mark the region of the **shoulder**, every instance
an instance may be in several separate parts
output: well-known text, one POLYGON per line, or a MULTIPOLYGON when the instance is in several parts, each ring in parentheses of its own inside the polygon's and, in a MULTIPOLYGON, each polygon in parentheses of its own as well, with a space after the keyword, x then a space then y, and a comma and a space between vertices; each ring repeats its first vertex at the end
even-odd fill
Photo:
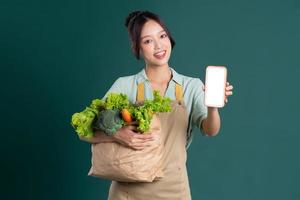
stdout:
POLYGON ((189 90, 194 90, 200 88, 198 87, 202 88, 203 84, 204 85, 200 78, 193 77, 184 75, 179 73, 177 73, 177 76, 179 81, 182 85, 184 89, 189 90))
POLYGON ((188 102, 196 102, 194 101, 200 98, 203 98, 204 94, 203 85, 204 87, 204 85, 200 78, 193 77, 184 75, 179 73, 176 73, 176 78, 178 83, 182 85, 185 100, 188 104, 188 102))
POLYGON ((200 78, 191 77, 187 76, 184 76, 183 82, 183 86, 184 85, 191 87, 201 85, 203 85, 203 83, 200 79, 200 78))
POLYGON ((135 75, 127 75, 129 76, 124 76, 120 77, 115 80, 114 85, 125 85, 129 84, 135 80, 135 75))
POLYGON ((199 79, 201 78, 187 77, 183 83, 183 87, 185 88, 186 92, 190 98, 195 99, 196 99, 203 96, 204 94, 203 86, 204 86, 203 82, 199 79))
POLYGON ((134 87, 135 81, 135 75, 130 75, 126 76, 118 77, 114 82, 103 98, 108 97, 106 96, 110 93, 121 93, 129 95, 131 95, 131 89, 133 85, 134 87))

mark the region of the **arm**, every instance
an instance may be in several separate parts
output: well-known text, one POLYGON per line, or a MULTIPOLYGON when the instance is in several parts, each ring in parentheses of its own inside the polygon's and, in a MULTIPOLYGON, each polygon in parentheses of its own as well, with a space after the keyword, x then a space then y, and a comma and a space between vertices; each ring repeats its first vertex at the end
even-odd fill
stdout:
MULTIPOLYGON (((208 107, 208 111, 207 116, 202 122, 202 126, 203 132, 210 136, 214 136, 218 134, 219 131, 221 126, 221 122, 218 110, 218 108, 212 107, 208 107)), ((233 88, 234 87, 227 82, 226 84, 225 93, 225 105, 228 101, 228 96, 230 96, 234 93, 232 92, 233 88)))
POLYGON ((202 122, 202 128, 203 132, 209 136, 213 136, 217 135, 220 129, 221 123, 220 117, 219 115, 218 108, 210 107, 208 107, 208 111, 207 116, 202 122))
POLYGON ((136 150, 141 150, 150 145, 151 141, 155 141, 156 137, 155 137, 151 134, 143 134, 137 133, 135 132, 136 128, 135 126, 127 125, 125 126, 124 126, 116 132, 116 134, 112 136, 108 136, 104 133, 100 131, 96 131, 93 137, 89 139, 85 137, 80 137, 79 136, 80 140, 85 141, 91 143, 103 143, 116 142, 127 147, 129 147, 136 150))

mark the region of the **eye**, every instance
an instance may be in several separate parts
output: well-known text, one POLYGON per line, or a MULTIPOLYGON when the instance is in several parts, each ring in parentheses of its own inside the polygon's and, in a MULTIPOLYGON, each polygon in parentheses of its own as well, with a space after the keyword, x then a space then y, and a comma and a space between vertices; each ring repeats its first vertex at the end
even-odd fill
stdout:
POLYGON ((150 39, 148 39, 143 42, 144 44, 148 44, 152 42, 152 40, 150 39))
POLYGON ((169 36, 165 33, 161 35, 161 38, 165 38, 169 36))

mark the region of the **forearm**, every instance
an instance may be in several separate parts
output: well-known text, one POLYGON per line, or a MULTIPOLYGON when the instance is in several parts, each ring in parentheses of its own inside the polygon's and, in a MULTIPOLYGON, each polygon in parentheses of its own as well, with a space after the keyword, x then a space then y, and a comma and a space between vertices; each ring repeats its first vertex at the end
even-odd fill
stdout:
POLYGON ((95 135, 91 138, 88 138, 80 136, 80 138, 79 136, 80 140, 85 141, 91 143, 98 143, 113 142, 115 141, 113 137, 109 136, 108 136, 102 132, 101 131, 97 131, 93 134, 95 135))
POLYGON ((210 136, 214 136, 217 135, 220 129, 221 123, 219 114, 218 109, 219 108, 208 107, 208 111, 207 118, 205 118, 202 122, 202 128, 203 132, 210 136))

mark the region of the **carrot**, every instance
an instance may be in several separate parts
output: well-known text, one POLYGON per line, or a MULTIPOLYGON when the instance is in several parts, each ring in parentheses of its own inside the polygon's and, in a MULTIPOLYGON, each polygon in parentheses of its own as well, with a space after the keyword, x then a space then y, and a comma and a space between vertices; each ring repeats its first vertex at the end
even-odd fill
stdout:
POLYGON ((123 118, 125 122, 130 123, 132 122, 132 118, 130 113, 127 109, 123 108, 125 109, 122 109, 121 113, 122 117, 123 118))

